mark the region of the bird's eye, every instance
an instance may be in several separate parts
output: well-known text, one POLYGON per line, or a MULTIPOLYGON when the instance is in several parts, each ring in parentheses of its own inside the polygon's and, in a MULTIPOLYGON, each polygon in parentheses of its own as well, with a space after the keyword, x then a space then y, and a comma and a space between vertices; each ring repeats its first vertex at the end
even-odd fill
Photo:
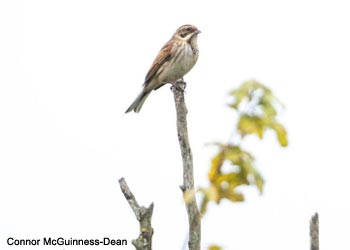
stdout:
POLYGON ((191 28, 189 27, 186 29, 189 33, 191 30, 191 28))

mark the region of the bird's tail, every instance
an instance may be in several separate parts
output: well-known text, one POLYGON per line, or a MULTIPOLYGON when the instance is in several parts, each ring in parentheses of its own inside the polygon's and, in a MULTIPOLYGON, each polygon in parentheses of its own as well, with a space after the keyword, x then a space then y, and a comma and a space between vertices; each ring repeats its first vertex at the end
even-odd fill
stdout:
POLYGON ((134 101, 126 111, 125 113, 127 113, 133 110, 137 113, 141 110, 143 104, 148 96, 151 92, 146 92, 143 90, 137 97, 134 101))

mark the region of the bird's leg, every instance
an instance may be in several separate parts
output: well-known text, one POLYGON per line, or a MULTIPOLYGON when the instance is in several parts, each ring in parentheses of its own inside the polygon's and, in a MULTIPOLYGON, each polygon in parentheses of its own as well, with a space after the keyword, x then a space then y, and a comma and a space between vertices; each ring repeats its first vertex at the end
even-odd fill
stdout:
POLYGON ((171 83, 172 84, 171 89, 172 91, 176 90, 180 91, 185 92, 186 84, 186 83, 183 78, 183 77, 179 79, 175 82, 171 83))

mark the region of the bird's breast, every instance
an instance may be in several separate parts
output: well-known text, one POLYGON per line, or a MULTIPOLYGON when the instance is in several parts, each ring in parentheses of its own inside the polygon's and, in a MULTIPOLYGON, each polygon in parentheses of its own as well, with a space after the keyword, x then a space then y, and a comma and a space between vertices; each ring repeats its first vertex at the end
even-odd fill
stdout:
POLYGON ((162 71, 159 76, 159 80, 164 83, 170 83, 175 81, 181 78, 185 75, 192 69, 196 62, 198 58, 198 50, 193 48, 189 43, 180 41, 175 47, 173 51, 174 55, 170 60, 163 65, 162 71))

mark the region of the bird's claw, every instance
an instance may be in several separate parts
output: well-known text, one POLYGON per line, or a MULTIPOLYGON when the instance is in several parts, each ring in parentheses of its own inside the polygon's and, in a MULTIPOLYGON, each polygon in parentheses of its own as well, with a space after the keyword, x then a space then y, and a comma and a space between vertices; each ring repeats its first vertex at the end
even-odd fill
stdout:
POLYGON ((172 84, 171 89, 172 91, 176 90, 178 91, 185 92, 186 84, 186 83, 183 79, 183 78, 173 83, 172 84))

